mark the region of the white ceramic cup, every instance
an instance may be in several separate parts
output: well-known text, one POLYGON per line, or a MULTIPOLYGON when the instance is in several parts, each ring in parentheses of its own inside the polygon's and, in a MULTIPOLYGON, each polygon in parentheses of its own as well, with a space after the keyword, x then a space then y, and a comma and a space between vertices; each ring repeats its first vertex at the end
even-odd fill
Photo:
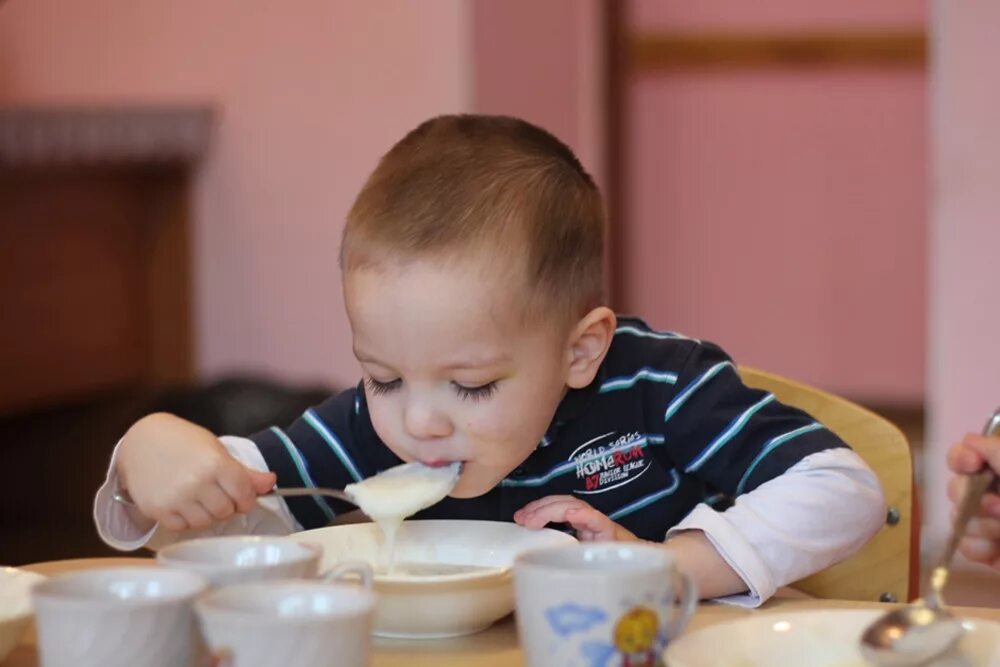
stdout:
POLYGON ((191 602, 208 587, 203 577, 191 573, 154 567, 133 567, 88 570, 56 576, 35 586, 32 596, 36 614, 41 667, 190 667, 198 657, 199 643, 191 602))
POLYGON ((366 563, 344 563, 334 568, 324 581, 280 580, 238 584, 217 589, 197 601, 195 607, 203 636, 208 646, 212 664, 221 667, 267 667, 301 665, 336 665, 340 667, 363 667, 368 664, 376 596, 371 592, 372 570, 366 563), (335 581, 345 575, 359 576, 361 585, 335 581))
POLYGON ((317 576, 321 550, 318 546, 283 537, 251 536, 225 536, 194 539, 173 544, 163 548, 156 555, 157 562, 166 567, 194 572, 206 578, 213 587, 246 582, 274 579, 303 578, 313 578, 317 576))
POLYGON ((669 640, 681 634, 694 612, 698 598, 692 579, 678 571, 671 554, 661 547, 638 543, 588 543, 527 552, 518 557, 514 567, 517 627, 528 667, 579 664, 610 664, 649 665, 658 664, 659 656, 669 640))

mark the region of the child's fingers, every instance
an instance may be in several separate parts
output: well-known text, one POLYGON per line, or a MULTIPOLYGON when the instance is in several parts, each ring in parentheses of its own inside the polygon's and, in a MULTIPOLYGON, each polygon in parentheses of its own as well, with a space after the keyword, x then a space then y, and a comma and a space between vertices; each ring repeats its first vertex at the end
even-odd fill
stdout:
POLYGON ((968 537, 983 538, 995 541, 1000 545, 1000 520, 989 518, 978 518, 970 521, 966 529, 966 534, 968 537))
POLYGON ((993 493, 985 495, 983 502, 984 514, 993 518, 1000 519, 1000 495, 993 493))
POLYGON ((604 514, 588 506, 583 506, 579 507, 568 507, 565 513, 566 520, 575 530, 599 531, 604 530, 612 522, 604 514))
POLYGON ((515 522, 530 528, 539 529, 550 523, 563 523, 567 521, 567 510, 578 507, 589 507, 584 503, 572 497, 564 497, 537 507, 532 510, 525 509, 515 514, 515 522))
POLYGON ((191 529, 202 529, 207 528, 213 524, 213 518, 206 508, 196 501, 192 500, 184 503, 179 507, 177 511, 191 529))
POLYGON ((573 496, 565 495, 550 495, 531 502, 527 504, 514 514, 529 514, 547 506, 557 503, 569 501, 578 501, 573 496))
POLYGON ((979 537, 967 537, 961 541, 959 549, 966 557, 973 561, 987 564, 991 564, 1000 560, 1000 545, 997 541, 979 537))
POLYGON ((198 497, 198 503, 216 520, 223 520, 228 518, 234 514, 236 510, 236 503, 221 486, 214 484, 203 489, 198 497))
POLYGON ((188 529, 187 522, 177 509, 178 505, 165 498, 155 498, 149 499, 138 491, 128 490, 133 497, 133 501, 141 514, 146 517, 163 524, 168 529, 177 532, 188 529))
POLYGON ((967 443, 971 443, 976 436, 970 435, 966 436, 962 442, 953 446, 948 450, 947 457, 947 463, 949 468, 954 472, 958 474, 969 474, 977 472, 983 466, 984 460, 983 456, 967 443))
POLYGON ((264 472, 249 470, 249 475, 254 492, 258 495, 267 493, 273 489, 277 481, 277 475, 273 472, 264 472))
POLYGON ((187 521, 179 514, 175 512, 170 512, 160 520, 160 523, 168 530, 175 532, 183 532, 189 528, 187 521))
POLYGON ((960 475, 951 477, 948 481, 947 493, 950 500, 955 504, 962 497, 967 481, 967 477, 960 475))
MULTIPOLYGON (((957 505, 963 496, 968 482, 968 477, 961 475, 951 477, 948 481, 947 494, 953 504, 957 505)), ((1000 497, 995 494, 989 493, 982 496, 979 513, 983 515, 989 515, 1000 497)), ((954 516, 954 507, 953 509, 953 518, 954 516)))
POLYGON ((566 511, 566 521, 576 530, 581 541, 610 541, 615 539, 616 531, 616 525, 612 520, 602 513, 588 506, 571 508, 566 511))
POLYGON ((517 523, 533 529, 541 528, 550 523, 569 523, 577 533, 577 537, 582 541, 609 541, 617 539, 619 528, 615 522, 583 501, 571 496, 550 496, 529 504, 514 514, 514 518, 517 523))
POLYGON ((258 494, 250 471, 234 460, 233 465, 224 467, 217 475, 217 483, 232 501, 237 511, 244 513, 253 508, 258 494))
MULTIPOLYGON (((949 480, 948 489, 948 495, 952 503, 950 515, 952 522, 957 517, 958 509, 958 504, 964 492, 967 482, 966 477, 955 477, 949 480)), ((1000 495, 989 493, 982 497, 979 508, 976 513, 976 516, 1000 518, 1000 495)))
POLYGON ((962 443, 965 448, 971 451, 981 458, 980 467, 983 461, 996 471, 1000 471, 1000 438, 994 436, 990 437, 973 434, 969 434, 964 438, 962 443))

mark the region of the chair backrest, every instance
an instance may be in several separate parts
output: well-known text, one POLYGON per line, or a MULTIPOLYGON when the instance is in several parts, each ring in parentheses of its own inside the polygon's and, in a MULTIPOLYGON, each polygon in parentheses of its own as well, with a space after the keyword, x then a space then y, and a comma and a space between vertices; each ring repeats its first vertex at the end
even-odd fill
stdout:
POLYGON ((874 471, 881 480, 889 509, 886 523, 870 542, 852 557, 796 583, 792 586, 816 597, 872 601, 908 601, 917 590, 913 584, 919 572, 918 556, 913 548, 915 532, 913 481, 911 450, 903 433, 888 420, 845 399, 777 375, 742 366, 738 371, 746 385, 772 392, 779 401, 807 412, 849 444, 874 471))

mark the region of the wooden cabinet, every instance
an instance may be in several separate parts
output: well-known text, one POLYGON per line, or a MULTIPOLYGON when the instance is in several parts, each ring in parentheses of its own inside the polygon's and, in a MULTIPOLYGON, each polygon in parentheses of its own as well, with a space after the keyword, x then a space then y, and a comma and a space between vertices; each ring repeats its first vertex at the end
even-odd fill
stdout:
POLYGON ((43 110, 37 109, 0 110, 0 415, 48 407, 110 390, 187 380, 193 374, 189 220, 190 186, 194 168, 207 146, 213 117, 208 109, 43 110))

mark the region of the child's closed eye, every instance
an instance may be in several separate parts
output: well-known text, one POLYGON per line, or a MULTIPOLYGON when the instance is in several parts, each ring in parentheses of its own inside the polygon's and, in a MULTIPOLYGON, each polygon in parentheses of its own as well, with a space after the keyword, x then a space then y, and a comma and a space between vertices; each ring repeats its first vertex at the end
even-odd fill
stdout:
POLYGON ((374 395, 378 396, 387 394, 398 389, 401 384, 401 379, 398 378, 390 381, 378 381, 371 377, 365 377, 365 383, 369 391, 374 395))
POLYGON ((467 399, 475 401, 485 400, 493 396, 497 388, 497 382, 493 381, 485 384, 473 387, 462 385, 456 382, 451 382, 459 396, 463 399, 467 399))
MULTIPOLYGON (((493 396, 497 388, 497 380, 477 386, 468 386, 453 382, 451 384, 460 398, 476 401, 485 400, 493 396)), ((391 393, 399 389, 402 383, 401 377, 388 381, 382 381, 366 376, 365 383, 372 395, 379 396, 391 393)))

